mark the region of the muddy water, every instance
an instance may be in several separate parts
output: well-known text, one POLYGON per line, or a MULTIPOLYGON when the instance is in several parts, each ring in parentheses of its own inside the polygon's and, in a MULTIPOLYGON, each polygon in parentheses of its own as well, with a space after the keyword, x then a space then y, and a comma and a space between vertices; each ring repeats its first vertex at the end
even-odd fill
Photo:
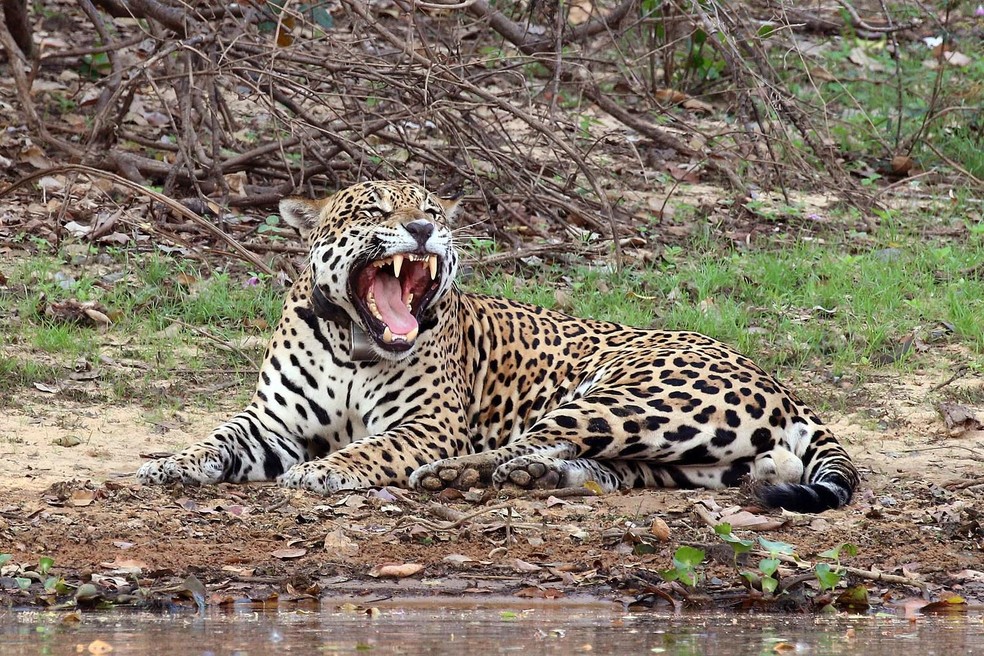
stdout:
POLYGON ((463 654, 469 656, 492 654, 670 654, 687 655, 860 654, 876 656, 984 654, 984 614, 908 619, 897 617, 840 616, 826 617, 807 616, 626 613, 620 605, 596 602, 507 603, 490 600, 482 604, 470 603, 393 601, 375 604, 372 612, 325 604, 320 610, 262 611, 246 608, 163 614, 113 612, 84 614, 80 623, 63 621, 64 614, 0 610, 0 655, 110 653, 114 656, 173 653, 190 655, 329 654, 463 654))

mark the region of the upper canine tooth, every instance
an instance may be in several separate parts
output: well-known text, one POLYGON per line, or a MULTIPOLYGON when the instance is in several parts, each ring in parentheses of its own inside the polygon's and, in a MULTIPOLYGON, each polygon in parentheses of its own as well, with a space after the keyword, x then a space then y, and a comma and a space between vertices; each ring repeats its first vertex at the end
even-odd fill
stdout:
POLYGON ((392 257, 393 268, 394 270, 394 276, 398 278, 400 274, 404 260, 404 255, 400 254, 397 254, 392 257))
POLYGON ((428 255, 428 261, 430 276, 432 280, 436 278, 438 266, 438 259, 436 255, 428 255))

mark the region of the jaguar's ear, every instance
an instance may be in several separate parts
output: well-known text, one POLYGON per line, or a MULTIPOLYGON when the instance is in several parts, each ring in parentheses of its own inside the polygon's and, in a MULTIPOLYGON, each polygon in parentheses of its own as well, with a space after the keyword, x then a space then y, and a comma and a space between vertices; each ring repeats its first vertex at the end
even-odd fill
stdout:
POLYGON ((321 212, 328 199, 314 200, 298 197, 288 197, 281 200, 279 204, 279 209, 281 216, 286 223, 296 229, 304 242, 308 242, 309 235, 318 227, 321 217, 321 212))
POLYGON ((454 218, 459 210, 460 200, 463 194, 460 193, 451 198, 446 198, 436 197, 443 210, 446 217, 450 220, 454 218))

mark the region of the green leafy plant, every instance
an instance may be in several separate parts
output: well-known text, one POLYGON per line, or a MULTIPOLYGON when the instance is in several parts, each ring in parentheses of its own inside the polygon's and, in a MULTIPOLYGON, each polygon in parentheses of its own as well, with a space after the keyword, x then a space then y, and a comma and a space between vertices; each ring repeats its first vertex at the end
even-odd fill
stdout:
POLYGON ((818 557, 824 558, 835 561, 833 565, 829 563, 817 563, 814 567, 814 573, 823 591, 832 590, 840 583, 843 578, 843 572, 840 560, 842 553, 849 557, 857 556, 858 551, 855 545, 848 543, 844 543, 838 546, 819 553, 818 557))
POLYGON ((741 576, 752 585, 760 587, 765 592, 771 594, 777 590, 779 584, 778 569, 781 562, 778 555, 794 556, 794 547, 786 543, 758 537, 756 541, 738 538, 732 534, 732 526, 725 522, 714 527, 715 533, 724 541, 732 547, 735 559, 735 566, 741 576), (756 571, 741 569, 737 559, 738 555, 749 552, 757 545, 769 555, 759 560, 756 571))
MULTIPOLYGON (((761 588, 763 592, 773 594, 779 587, 778 569, 782 561, 782 557, 797 559, 794 546, 784 542, 770 540, 760 536, 753 540, 739 538, 732 533, 732 526, 725 522, 714 527, 715 533, 733 548, 736 570, 752 586, 761 588), (752 551, 756 547, 767 555, 759 560, 755 570, 743 569, 738 562, 738 556, 752 551)), ((849 543, 844 543, 820 553, 818 557, 834 561, 833 563, 825 562, 816 563, 812 569, 823 591, 834 589, 842 581, 844 573, 840 560, 842 556, 854 557, 858 552, 857 547, 849 543)))
POLYGON ((267 216, 262 224, 257 227, 257 232, 274 241, 283 241, 284 237, 282 234, 283 228, 281 224, 281 218, 275 214, 267 216))
POLYGON ((714 526, 714 531, 722 540, 726 542, 732 547, 735 557, 741 554, 749 552, 754 546, 755 542, 751 540, 740 539, 732 534, 732 527, 730 523, 722 523, 714 526))
MULTIPOLYGON (((19 589, 26 590, 31 586, 31 579, 27 577, 17 576, 12 576, 19 589)), ((12 561, 12 554, 6 553, 0 553, 0 567, 2 567, 6 564, 12 561)))
POLYGON ((661 577, 667 582, 678 581, 692 588, 697 586, 701 577, 697 569, 703 562, 706 555, 704 551, 690 546, 681 546, 675 551, 672 562, 674 567, 660 572, 661 577))
POLYGON ((468 249, 475 257, 479 258, 490 255, 496 252, 497 246, 495 241, 491 239, 472 237, 468 243, 468 249))
MULTIPOLYGON (((768 540, 760 536, 757 541, 763 549, 768 552, 769 556, 760 560, 758 564, 759 583, 763 591, 772 594, 777 590, 779 584, 778 569, 780 562, 779 555, 794 556, 794 547, 786 543, 768 540)), ((745 571, 741 573, 746 579, 750 580, 745 571)))

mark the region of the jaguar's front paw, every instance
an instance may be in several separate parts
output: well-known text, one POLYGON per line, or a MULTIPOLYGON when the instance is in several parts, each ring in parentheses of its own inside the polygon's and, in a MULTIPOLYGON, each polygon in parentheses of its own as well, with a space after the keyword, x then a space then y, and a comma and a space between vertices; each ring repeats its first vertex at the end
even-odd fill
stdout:
POLYGON ((338 491, 365 488, 370 486, 363 483, 356 477, 349 475, 327 463, 318 460, 295 465, 277 479, 279 485, 283 487, 307 490, 321 494, 330 494, 338 491))
POLYGON ((426 491, 438 491, 448 488, 452 488, 466 491, 474 487, 486 487, 490 485, 492 472, 495 465, 494 460, 479 454, 445 459, 420 467, 411 474, 409 482, 411 488, 426 491))
POLYGON ((566 476, 569 463, 562 460, 532 456, 516 457, 499 466, 493 474, 493 483, 496 487, 513 486, 523 489, 555 489, 567 486, 566 476))
POLYGON ((223 467, 221 458, 218 453, 207 449, 195 449, 183 452, 174 456, 150 461, 142 465, 136 473, 136 479, 143 484, 164 484, 177 482, 199 484, 208 484, 217 483, 223 480, 223 467))

